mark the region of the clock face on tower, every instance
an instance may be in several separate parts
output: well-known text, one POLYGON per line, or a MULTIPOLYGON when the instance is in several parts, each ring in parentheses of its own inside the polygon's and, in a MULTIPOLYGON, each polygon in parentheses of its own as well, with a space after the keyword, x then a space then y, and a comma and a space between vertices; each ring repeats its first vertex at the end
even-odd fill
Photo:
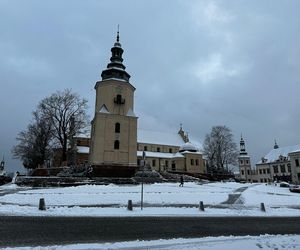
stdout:
POLYGON ((122 87, 121 86, 118 86, 115 88, 116 94, 122 94, 122 87))

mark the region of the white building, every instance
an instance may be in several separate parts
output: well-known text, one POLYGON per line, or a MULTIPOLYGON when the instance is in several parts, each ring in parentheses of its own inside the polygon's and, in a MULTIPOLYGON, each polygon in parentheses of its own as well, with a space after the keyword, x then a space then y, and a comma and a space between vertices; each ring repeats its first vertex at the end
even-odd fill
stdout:
POLYGON ((273 149, 269 153, 262 157, 260 161, 256 163, 255 169, 251 168, 250 158, 247 154, 245 150, 245 145, 242 137, 240 142, 241 148, 239 159, 239 164, 240 176, 241 180, 249 182, 264 182, 283 181, 295 183, 300 184, 300 144, 292 146, 280 147, 277 145, 276 141, 273 149))

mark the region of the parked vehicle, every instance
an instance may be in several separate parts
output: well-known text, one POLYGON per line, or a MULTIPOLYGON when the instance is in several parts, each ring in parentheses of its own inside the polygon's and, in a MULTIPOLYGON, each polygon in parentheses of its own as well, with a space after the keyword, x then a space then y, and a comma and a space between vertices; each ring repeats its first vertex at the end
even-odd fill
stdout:
POLYGON ((281 182, 280 185, 280 187, 290 187, 290 184, 286 182, 281 182))
POLYGON ((289 188, 290 192, 300 193, 300 186, 296 185, 295 185, 293 186, 292 186, 289 188))

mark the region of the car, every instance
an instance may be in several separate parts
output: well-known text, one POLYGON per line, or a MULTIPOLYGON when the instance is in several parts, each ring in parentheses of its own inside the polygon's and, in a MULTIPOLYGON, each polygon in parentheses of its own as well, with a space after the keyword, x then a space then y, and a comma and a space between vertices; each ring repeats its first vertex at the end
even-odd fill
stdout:
POLYGON ((300 186, 296 185, 295 185, 293 186, 292 186, 289 188, 290 192, 300 193, 300 186))
POLYGON ((281 182, 280 185, 280 187, 290 187, 290 184, 286 182, 281 182))

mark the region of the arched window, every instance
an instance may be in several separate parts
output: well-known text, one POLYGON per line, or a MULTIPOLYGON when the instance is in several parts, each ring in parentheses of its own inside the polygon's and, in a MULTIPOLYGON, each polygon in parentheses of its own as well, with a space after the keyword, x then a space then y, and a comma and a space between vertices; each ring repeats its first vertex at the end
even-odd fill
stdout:
POLYGON ((115 125, 115 133, 120 133, 120 123, 117 122, 115 125))
POLYGON ((119 140, 115 140, 114 143, 114 149, 119 149, 120 144, 119 140))

